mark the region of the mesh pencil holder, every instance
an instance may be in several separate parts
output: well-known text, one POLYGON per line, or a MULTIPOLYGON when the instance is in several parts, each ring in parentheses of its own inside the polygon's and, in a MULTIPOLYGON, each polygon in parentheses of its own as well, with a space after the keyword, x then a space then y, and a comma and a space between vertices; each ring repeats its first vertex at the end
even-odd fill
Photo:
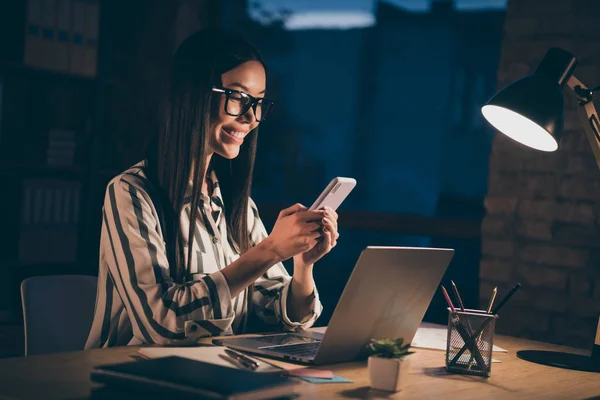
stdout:
POLYGON ((448 372, 477 375, 482 376, 490 376, 494 333, 497 315, 488 314, 477 310, 470 310, 453 312, 449 310, 446 358, 446 369, 448 372))

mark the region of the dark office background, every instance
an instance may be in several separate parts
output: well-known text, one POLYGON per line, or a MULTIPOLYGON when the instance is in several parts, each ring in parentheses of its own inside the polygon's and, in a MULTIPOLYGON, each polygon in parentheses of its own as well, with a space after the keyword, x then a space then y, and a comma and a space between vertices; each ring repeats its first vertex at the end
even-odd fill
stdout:
MULTIPOLYGON (((483 216, 493 131, 483 122, 479 108, 495 91, 505 15, 504 0, 309 1, 243 0, 118 1, 114 0, 32 0, 4 2, 0 11, 0 155, 2 234, 0 304, 2 354, 15 355, 23 352, 19 284, 26 277, 50 274, 97 274, 101 206, 106 185, 112 177, 139 160, 153 126, 158 90, 170 57, 179 42, 190 33, 202 27, 221 26, 244 32, 261 50, 269 65, 268 96, 276 100, 276 108, 261 128, 253 194, 268 228, 279 210, 299 201, 308 206, 334 176, 354 176, 359 184, 340 209, 340 239, 337 247, 315 267, 315 277, 325 309, 318 325, 326 325, 361 250, 368 245, 452 247, 457 251, 443 282, 456 281, 467 307, 479 306, 480 226, 483 216)), ((425 320, 444 323, 447 315, 441 297, 435 295, 425 320)))

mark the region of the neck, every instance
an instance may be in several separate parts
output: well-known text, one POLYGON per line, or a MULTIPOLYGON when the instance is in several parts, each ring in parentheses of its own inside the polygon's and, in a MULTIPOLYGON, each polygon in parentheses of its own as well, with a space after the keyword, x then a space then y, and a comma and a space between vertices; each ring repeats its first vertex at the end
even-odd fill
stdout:
POLYGON ((206 158, 205 161, 204 169, 203 173, 204 179, 202 183, 202 192, 208 195, 209 193, 207 182, 207 177, 208 169, 212 156, 213 153, 209 153, 206 158))
POLYGON ((213 153, 210 153, 206 156, 205 163, 203 174, 205 177, 207 176, 208 168, 212 158, 213 153))

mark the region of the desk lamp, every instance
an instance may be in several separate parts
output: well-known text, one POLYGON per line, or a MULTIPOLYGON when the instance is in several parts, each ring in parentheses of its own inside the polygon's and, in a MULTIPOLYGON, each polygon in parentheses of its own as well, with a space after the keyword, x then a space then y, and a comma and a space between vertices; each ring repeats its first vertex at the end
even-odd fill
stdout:
MULTIPOLYGON (((577 62, 572 54, 560 48, 550 48, 533 74, 508 85, 492 97, 482 108, 482 113, 486 120, 498 130, 512 139, 531 148, 547 152, 557 150, 563 127, 563 100, 562 91, 566 86, 578 101, 578 111, 597 163, 600 168, 600 124, 592 100, 594 91, 600 90, 600 86, 590 90, 573 75, 577 62)), ((524 360, 540 364, 569 369, 600 372, 600 318, 591 356, 586 356, 561 352, 525 350, 517 351, 517 356, 524 360)))

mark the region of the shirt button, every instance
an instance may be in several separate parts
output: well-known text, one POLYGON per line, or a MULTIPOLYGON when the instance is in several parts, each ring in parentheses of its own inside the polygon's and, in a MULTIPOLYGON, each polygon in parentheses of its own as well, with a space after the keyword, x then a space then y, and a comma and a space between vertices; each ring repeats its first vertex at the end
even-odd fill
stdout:
POLYGON ((215 244, 219 242, 217 241, 219 241, 217 237, 213 237, 212 240, 214 244, 215 242, 215 244))

